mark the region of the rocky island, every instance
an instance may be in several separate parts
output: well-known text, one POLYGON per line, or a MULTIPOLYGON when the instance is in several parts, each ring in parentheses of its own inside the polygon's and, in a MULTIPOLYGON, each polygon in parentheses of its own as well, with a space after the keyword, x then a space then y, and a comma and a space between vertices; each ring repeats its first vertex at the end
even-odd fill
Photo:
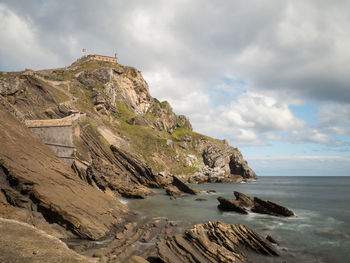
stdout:
POLYGON ((174 197, 183 193, 198 194, 196 190, 190 188, 186 183, 240 182, 255 179, 256 175, 243 158, 239 150, 228 145, 226 141, 219 140, 194 132, 188 117, 174 113, 168 102, 161 102, 151 96, 146 82, 139 71, 134 68, 122 65, 113 60, 103 60, 93 56, 80 58, 70 66, 56 69, 0 73, 0 218, 0 262, 218 262, 252 262, 251 255, 279 256, 271 242, 246 226, 214 222, 192 225, 175 223, 165 219, 143 220, 117 198, 147 198, 157 188, 174 197), (37 236, 34 241, 29 236, 37 236), (22 252, 16 253, 19 248, 22 252))

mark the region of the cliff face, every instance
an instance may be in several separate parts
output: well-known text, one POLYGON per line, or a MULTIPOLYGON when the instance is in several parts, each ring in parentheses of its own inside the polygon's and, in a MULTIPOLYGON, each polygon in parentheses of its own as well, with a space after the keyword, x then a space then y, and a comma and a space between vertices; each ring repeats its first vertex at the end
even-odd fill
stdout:
POLYGON ((35 225, 59 237, 67 237, 67 230, 82 238, 98 239, 108 234, 113 228, 122 226, 130 212, 128 208, 113 198, 92 187, 85 183, 67 166, 56 155, 22 124, 6 111, 4 107, 0 106, 0 211, 0 217, 15 219, 35 225))
POLYGON ((92 61, 83 57, 68 67, 57 69, 8 73, 0 73, 0 103, 20 121, 27 119, 53 119, 65 117, 77 111, 86 113, 86 119, 80 120, 74 127, 75 162, 72 168, 80 180, 111 195, 118 196, 143 198, 152 193, 151 187, 162 187, 172 179, 171 174, 179 175, 187 182, 223 182, 249 180, 257 177, 249 167, 238 150, 230 146, 224 141, 216 140, 192 131, 192 126, 187 117, 175 114, 168 102, 161 102, 151 97, 147 84, 138 70, 115 63, 92 61))

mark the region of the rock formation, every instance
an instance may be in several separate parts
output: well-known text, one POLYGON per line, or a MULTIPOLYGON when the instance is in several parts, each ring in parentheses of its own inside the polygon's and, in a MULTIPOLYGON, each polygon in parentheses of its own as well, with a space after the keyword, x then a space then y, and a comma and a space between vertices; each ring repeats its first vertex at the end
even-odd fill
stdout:
POLYGON ((252 207, 254 205, 254 201, 248 196, 242 193, 235 191, 234 190, 234 194, 235 196, 237 201, 238 201, 244 206, 248 207, 252 207))
POLYGON ((140 176, 131 171, 119 163, 125 157, 118 158, 111 153, 110 146, 114 144, 115 148, 150 168, 149 172, 156 174, 162 172, 185 176, 187 182, 223 182, 249 180, 256 177, 255 173, 250 169, 238 150, 230 146, 224 141, 216 140, 194 132, 188 118, 182 115, 176 115, 167 101, 160 102, 149 94, 148 85, 138 70, 118 64, 91 60, 83 58, 65 68, 36 71, 27 70, 22 72, 4 73, 0 76, 0 101, 19 121, 38 119, 56 119, 64 117, 75 111, 87 113, 87 121, 81 120, 74 128, 74 140, 76 164, 74 170, 81 176, 103 191, 110 191, 117 195, 142 198, 153 192, 144 188, 158 187, 156 182, 147 175, 145 180, 140 176), (121 178, 124 173, 128 174, 125 180, 121 178))
POLYGON ((248 214, 248 213, 244 207, 243 208, 240 202, 238 202, 240 201, 227 199, 223 197, 219 197, 217 198, 220 204, 218 206, 219 209, 223 211, 232 211, 243 214, 248 214))
POLYGON ((223 262, 221 263, 232 262, 242 263, 248 261, 247 251, 253 251, 256 253, 269 256, 277 256, 278 254, 272 246, 263 238, 246 226, 240 225, 232 225, 221 222, 210 222, 206 224, 199 224, 181 234, 176 235, 160 240, 157 244, 158 257, 162 260, 160 262, 174 263, 181 262, 223 262))
POLYGON ((268 214, 274 216, 280 216, 287 217, 294 216, 293 212, 287 208, 271 201, 265 201, 255 196, 253 201, 249 196, 239 192, 234 191, 234 193, 236 200, 227 199, 222 197, 218 197, 219 203, 218 208, 223 211, 233 211, 244 214, 248 214, 246 208, 250 208, 250 211, 255 213, 268 214))
POLYGON ((271 201, 265 201, 259 198, 255 197, 254 198, 254 205, 251 209, 251 211, 256 213, 267 214, 275 216, 282 216, 287 217, 294 216, 294 213, 290 210, 287 208, 275 203, 271 201))

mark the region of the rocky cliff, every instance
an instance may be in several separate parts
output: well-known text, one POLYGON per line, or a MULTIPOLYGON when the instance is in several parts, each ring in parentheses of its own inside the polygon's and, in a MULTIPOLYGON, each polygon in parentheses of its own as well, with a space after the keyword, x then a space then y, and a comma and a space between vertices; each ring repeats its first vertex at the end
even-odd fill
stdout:
MULTIPOLYGON (((145 198, 153 193, 152 188, 163 188, 178 194, 182 192, 197 194, 183 183, 190 182, 234 182, 247 181, 257 177, 244 160, 239 150, 228 145, 226 141, 217 140, 194 132, 187 116, 175 114, 167 101, 161 102, 151 96, 147 84, 138 70, 115 63, 88 60, 84 57, 64 68, 37 71, 27 70, 22 72, 0 73, 0 217, 18 220, 34 226, 56 237, 66 239, 75 238, 98 240, 109 236, 111 241, 102 254, 109 257, 109 262, 120 262, 120 258, 126 261, 133 255, 139 239, 146 241, 152 237, 153 247, 142 255, 158 262, 177 262, 185 258, 179 254, 170 260, 165 259, 167 250, 179 250, 171 244, 177 243, 180 237, 189 240, 190 232, 176 238, 168 236, 173 227, 171 223, 144 222, 139 224, 130 223, 138 219, 127 207, 118 201, 119 196, 130 198, 145 198), (25 120, 41 120, 58 119, 76 114, 77 112, 84 113, 80 119, 74 119, 72 133, 75 150, 73 156, 75 160, 71 168, 65 165, 61 159, 24 125, 25 120), (157 231, 163 234, 156 238, 157 231), (154 238, 159 241, 157 246, 154 238)), ((186 259, 207 239, 203 233, 215 225, 205 225, 201 238, 193 237, 194 247, 189 244, 184 244, 192 249, 186 259)), ((208 261, 213 262, 231 262, 229 257, 224 261, 219 256, 208 261)), ((93 247, 98 243, 86 243, 81 250, 93 247)), ((239 252, 241 244, 237 243, 234 251, 239 252)), ((1 226, 4 231, 8 222, 4 221, 1 226)), ((245 262, 245 256, 240 257, 238 262, 245 262)), ((136 257, 139 262, 149 262, 136 257)), ((221 246, 219 241, 215 242, 216 246, 221 246)), ((229 249, 226 253, 236 253, 229 249)), ((205 254, 205 259, 213 257, 205 254)), ((175 229, 174 233, 182 233, 175 229)), ((248 240, 251 236, 243 236, 248 240)))
POLYGON ((224 141, 217 140, 194 132, 188 118, 174 113, 168 102, 161 102, 151 97, 147 84, 138 70, 115 63, 88 60, 83 57, 68 67, 63 68, 37 71, 26 70, 22 72, 0 73, 0 102, 20 121, 27 119, 53 119, 65 117, 76 111, 87 113, 87 120, 81 120, 74 128, 74 143, 76 147, 74 171, 86 182, 102 190, 127 197, 144 197, 151 193, 150 187, 157 187, 169 181, 173 174, 178 175, 186 182, 222 182, 248 180, 256 177, 255 173, 249 168, 238 149, 231 147, 224 141), (139 168, 135 169, 131 168, 136 163, 139 168))

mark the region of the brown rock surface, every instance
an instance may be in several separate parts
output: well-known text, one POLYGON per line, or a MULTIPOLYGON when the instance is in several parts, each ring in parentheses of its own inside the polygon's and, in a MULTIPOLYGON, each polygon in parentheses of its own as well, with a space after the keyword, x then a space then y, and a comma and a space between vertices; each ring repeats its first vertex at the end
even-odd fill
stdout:
POLYGON ((239 201, 227 199, 223 197, 218 197, 217 199, 220 203, 218 206, 219 209, 223 211, 232 211, 237 212, 243 214, 249 214, 239 201))
POLYGON ((265 201, 259 198, 255 197, 254 198, 254 205, 251 209, 251 211, 256 213, 267 214, 275 216, 282 216, 287 217, 294 216, 294 213, 290 210, 287 208, 273 202, 269 201, 265 201))
POLYGON ((97 263, 97 260, 80 255, 70 249, 60 240, 52 236, 48 235, 44 232, 24 223, 6 219, 0 219, 0 262, 5 263, 48 263, 46 262, 55 263, 65 262, 76 263, 97 263))
POLYGON ((47 147, 32 133, 23 125, 8 113, 4 108, 0 106, 0 176, 4 191, 10 204, 22 206, 29 200, 28 209, 41 213, 49 223, 57 223, 79 236, 85 238, 98 239, 108 234, 112 228, 122 225, 125 221, 125 216, 130 214, 128 208, 113 198, 104 194, 98 190, 89 186, 82 181, 47 147))
POLYGON ((162 261, 155 261, 158 262, 175 263, 180 262, 184 263, 189 262, 219 262, 223 263, 230 262, 234 262, 238 263, 249 262, 248 258, 247 251, 252 251, 261 255, 274 256, 278 256, 278 253, 270 246, 267 241, 248 227, 241 225, 233 225, 221 222, 210 222, 206 224, 199 224, 188 230, 183 234, 174 235, 170 237, 160 240, 157 244, 158 258, 162 261))
POLYGON ((236 198, 236 200, 240 202, 243 206, 252 207, 254 205, 254 201, 248 196, 242 193, 235 191, 234 190, 234 194, 236 198))
POLYGON ((164 190, 165 189, 167 194, 171 196, 175 197, 179 195, 184 193, 187 194, 195 195, 200 193, 200 191, 198 190, 193 189, 186 184, 177 177, 178 176, 173 175, 171 184, 164 186, 164 190))

